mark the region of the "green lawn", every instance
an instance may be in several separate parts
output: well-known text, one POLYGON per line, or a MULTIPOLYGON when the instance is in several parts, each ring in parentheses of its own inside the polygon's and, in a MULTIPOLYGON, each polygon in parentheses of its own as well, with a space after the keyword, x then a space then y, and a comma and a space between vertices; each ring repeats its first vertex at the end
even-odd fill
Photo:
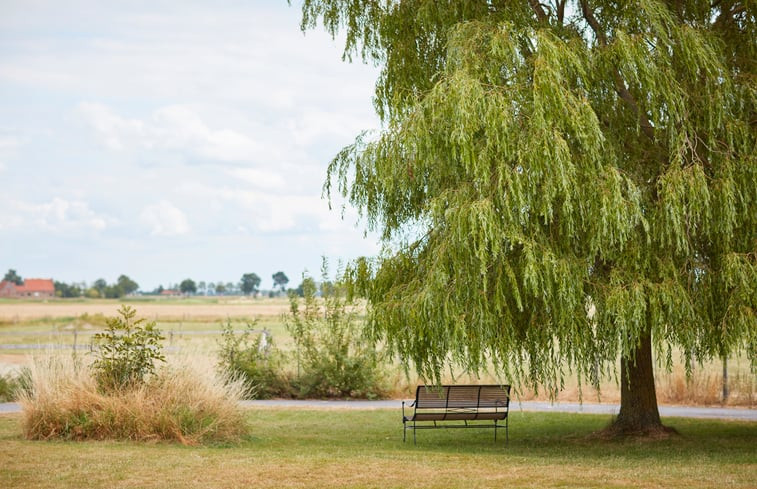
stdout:
POLYGON ((443 430, 418 432, 419 444, 403 443, 398 411, 285 410, 253 409, 248 412, 254 436, 237 446, 187 447, 163 443, 145 444, 129 442, 34 442, 21 439, 18 415, 0 415, 0 487, 70 488, 91 487, 192 487, 203 488, 226 487, 274 488, 305 487, 447 488, 524 487, 639 487, 652 488, 757 487, 757 423, 672 419, 666 422, 680 431, 680 437, 662 441, 599 441, 586 436, 610 422, 608 416, 512 412, 510 443, 493 445, 491 430, 443 430))

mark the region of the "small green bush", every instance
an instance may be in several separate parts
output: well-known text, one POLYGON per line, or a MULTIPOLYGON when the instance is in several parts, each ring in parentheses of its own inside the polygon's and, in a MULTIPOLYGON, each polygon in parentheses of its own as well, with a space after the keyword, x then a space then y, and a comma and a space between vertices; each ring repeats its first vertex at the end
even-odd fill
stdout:
POLYGON ((14 373, 0 374, 0 402, 11 402, 16 400, 24 393, 30 391, 30 371, 28 367, 22 367, 18 373, 14 373))
POLYGON ((0 377, 0 402, 10 402, 16 399, 16 381, 15 377, 11 374, 2 374, 0 377))
POLYGON ((120 315, 106 319, 106 332, 94 335, 95 340, 99 343, 99 349, 94 352, 96 358, 93 365, 98 386, 104 391, 113 391, 131 387, 143 383, 148 375, 155 373, 155 361, 165 361, 160 342, 164 338, 155 326, 155 322, 144 323, 145 319, 135 319, 136 310, 123 304, 117 313, 120 315))
POLYGON ((234 332, 231 322, 227 322, 222 328, 222 334, 220 342, 219 360, 217 367, 220 373, 230 375, 243 381, 246 388, 246 397, 252 399, 265 399, 275 397, 293 397, 292 388, 289 377, 283 368, 284 360, 283 354, 274 346, 272 339, 261 334, 254 334, 255 322, 247 323, 245 331, 239 334, 234 332))
POLYGON ((321 300, 317 296, 317 285, 311 277, 303 276, 302 299, 293 291, 289 292, 290 310, 285 325, 294 340, 296 347, 297 376, 295 382, 299 397, 340 398, 380 398, 386 395, 387 389, 383 364, 373 344, 365 338, 356 305, 348 298, 343 284, 328 281, 328 267, 324 260, 320 290, 321 300))

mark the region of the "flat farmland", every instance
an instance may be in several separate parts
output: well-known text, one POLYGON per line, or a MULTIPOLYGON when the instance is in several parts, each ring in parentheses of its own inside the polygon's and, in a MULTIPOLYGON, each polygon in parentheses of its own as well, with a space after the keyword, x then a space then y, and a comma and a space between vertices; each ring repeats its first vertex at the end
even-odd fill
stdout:
MULTIPOLYGON (((213 368, 218 358, 222 327, 228 323, 238 333, 250 326, 257 331, 266 330, 273 345, 288 354, 289 368, 294 368, 294 343, 284 324, 290 301, 284 298, 207 297, 171 298, 142 298, 116 300, 65 300, 31 301, 0 299, 0 375, 8 371, 15 371, 31 362, 33 357, 47 350, 91 350, 95 333, 104 329, 106 318, 114 316, 123 303, 135 308, 139 317, 155 322, 164 335, 169 358, 189 356, 213 368)), ((715 358, 693 366, 691 375, 687 377, 681 351, 674 351, 672 370, 666 371, 661 358, 655 369, 658 402, 666 404, 705 405, 723 404, 723 362, 715 358)), ((751 362, 746 353, 728 359, 728 384, 729 394, 726 405, 739 406, 757 406, 757 376, 751 369, 751 362)), ((582 398, 589 402, 618 402, 620 395, 617 377, 603 378, 599 393, 587 385, 581 387, 574 373, 566 371, 565 385, 555 398, 560 401, 575 402, 582 398)), ((396 357, 387 368, 396 396, 402 396, 411 392, 415 384, 421 381, 415 375, 405 376, 396 357)), ((481 377, 457 370, 446 381, 461 383, 500 382, 493 374, 481 371, 481 377)), ((520 386, 516 395, 523 400, 546 400, 550 398, 548 392, 531 390, 520 386)))
POLYGON ((288 311, 289 305, 285 298, 278 299, 232 299, 224 300, 214 299, 138 300, 110 301, 106 300, 76 301, 53 300, 47 301, 0 301, 0 322, 14 322, 48 318, 66 318, 79 317, 85 314, 92 315, 114 316, 122 304, 129 305, 137 310, 139 316, 154 319, 204 321, 231 318, 246 318, 280 316, 288 311))
POLYGON ((278 347, 289 349, 291 340, 285 329, 283 316, 290 310, 287 298, 203 297, 186 298, 127 298, 120 300, 18 300, 0 299, 0 375, 8 371, 15 371, 22 366, 30 364, 34 357, 47 351, 73 349, 88 350, 94 342, 94 334, 104 329, 106 318, 116 316, 121 305, 127 305, 135 309, 138 317, 155 322, 165 337, 164 343, 169 357, 190 355, 212 366, 216 363, 222 325, 229 323, 235 331, 244 331, 248 325, 259 331, 264 329, 270 334, 278 347))

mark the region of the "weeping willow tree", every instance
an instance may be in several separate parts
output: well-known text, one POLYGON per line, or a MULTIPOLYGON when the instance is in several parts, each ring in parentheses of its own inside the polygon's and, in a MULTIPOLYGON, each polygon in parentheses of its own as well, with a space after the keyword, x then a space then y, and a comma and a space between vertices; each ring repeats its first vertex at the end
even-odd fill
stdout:
POLYGON ((304 0, 303 30, 322 24, 331 34, 346 33, 345 57, 360 56, 381 66, 374 104, 383 124, 379 134, 362 134, 331 162, 325 191, 342 193, 382 237, 384 250, 379 257, 358 260, 351 270, 353 281, 368 298, 371 330, 427 379, 438 381, 448 364, 475 372, 492 364, 504 378, 559 391, 567 368, 593 384, 620 367, 621 409, 611 429, 617 433, 663 431, 657 407, 653 373, 653 351, 670 366, 674 349, 684 352, 686 363, 747 351, 754 366, 757 349, 757 110, 757 5, 756 1, 640 0, 625 1, 385 0, 304 0))

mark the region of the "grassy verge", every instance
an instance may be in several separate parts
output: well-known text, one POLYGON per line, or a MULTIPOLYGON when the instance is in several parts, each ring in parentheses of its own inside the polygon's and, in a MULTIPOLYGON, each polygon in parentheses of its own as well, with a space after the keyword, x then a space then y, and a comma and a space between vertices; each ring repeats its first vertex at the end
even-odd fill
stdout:
POLYGON ((606 416, 513 412, 509 446, 493 444, 490 430, 443 430, 419 432, 418 446, 403 442, 399 414, 395 411, 315 411, 254 409, 248 412, 254 436, 234 446, 186 447, 163 443, 103 442, 38 442, 22 440, 19 415, 0 415, 0 487, 72 488, 85 487, 187 487, 208 488, 241 487, 271 488, 312 487, 440 488, 473 487, 663 487, 668 488, 753 487, 757 486, 757 423, 671 419, 665 420, 682 434, 672 440, 611 442, 588 439, 587 435, 609 423, 606 416))

